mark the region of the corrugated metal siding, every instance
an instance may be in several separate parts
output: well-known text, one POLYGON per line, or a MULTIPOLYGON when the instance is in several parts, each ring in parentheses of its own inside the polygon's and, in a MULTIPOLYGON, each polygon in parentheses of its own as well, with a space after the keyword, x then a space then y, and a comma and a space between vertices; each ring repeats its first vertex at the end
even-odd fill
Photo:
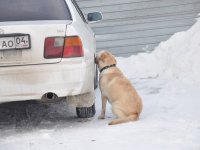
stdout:
POLYGON ((176 32, 181 31, 188 29, 191 25, 195 23, 195 19, 200 11, 200 0, 122 0, 76 0, 83 12, 83 13, 87 14, 89 12, 100 11, 103 15, 103 21, 91 25, 91 26, 96 34, 97 40, 97 50, 106 49, 119 56, 128 56, 135 53, 147 51, 151 51, 160 42, 168 39, 172 34, 176 32))

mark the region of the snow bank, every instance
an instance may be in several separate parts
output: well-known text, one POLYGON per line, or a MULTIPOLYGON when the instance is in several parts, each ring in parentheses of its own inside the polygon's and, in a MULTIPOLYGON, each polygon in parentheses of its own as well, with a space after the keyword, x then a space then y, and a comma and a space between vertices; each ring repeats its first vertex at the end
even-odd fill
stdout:
POLYGON ((188 31, 181 32, 174 34, 171 38, 166 41, 159 44, 152 53, 145 53, 139 54, 135 56, 134 55, 128 58, 118 58, 118 65, 124 72, 128 76, 139 78, 144 78, 162 76, 162 77, 173 78, 186 82, 191 83, 200 83, 200 19, 197 19, 197 21, 188 31))

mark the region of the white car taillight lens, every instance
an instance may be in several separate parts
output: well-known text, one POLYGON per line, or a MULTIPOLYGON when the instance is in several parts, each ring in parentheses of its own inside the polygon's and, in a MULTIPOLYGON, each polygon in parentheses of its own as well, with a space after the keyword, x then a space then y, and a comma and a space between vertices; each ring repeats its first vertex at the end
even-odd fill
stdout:
POLYGON ((78 36, 70 36, 65 38, 63 37, 50 37, 45 39, 44 52, 44 57, 48 59, 51 58, 67 58, 78 57, 82 57, 83 55, 83 48, 81 40, 78 36))

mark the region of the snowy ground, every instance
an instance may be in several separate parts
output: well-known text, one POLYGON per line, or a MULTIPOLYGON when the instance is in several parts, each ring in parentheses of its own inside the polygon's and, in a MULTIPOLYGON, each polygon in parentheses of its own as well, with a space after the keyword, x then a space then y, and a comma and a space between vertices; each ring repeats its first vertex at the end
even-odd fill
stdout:
MULTIPOLYGON (((70 110, 65 102, 54 104, 50 104, 46 106, 41 104, 23 104, 26 109, 13 110, 18 104, 4 106, 4 113, 0 117, 1 121, 0 130, 0 150, 52 150, 58 149, 61 150, 82 150, 86 149, 91 150, 101 150, 110 148, 120 150, 144 149, 171 150, 200 150, 200 143, 199 139, 200 135, 200 100, 200 88, 198 87, 185 85, 176 81, 172 82, 156 78, 151 78, 149 79, 132 79, 133 82, 143 99, 144 105, 144 109, 140 121, 136 122, 113 126, 108 126, 107 124, 113 117, 108 105, 107 118, 104 120, 98 120, 96 115, 95 117, 89 120, 77 119, 74 112, 70 110), (21 117, 20 113, 23 113, 26 112, 28 116, 21 117)), ((97 115, 100 112, 100 94, 98 89, 96 90, 97 100, 97 115)), ((3 111, 2 106, 0 106, 1 111, 3 111)))
POLYGON ((144 108, 139 121, 113 126, 108 126, 107 123, 114 117, 111 112, 109 104, 108 106, 105 120, 98 120, 97 118, 101 107, 100 92, 98 88, 96 91, 96 105, 97 113, 95 117, 91 119, 77 119, 75 113, 71 107, 69 107, 65 101, 54 104, 42 104, 34 102, 13 103, 0 105, 0 150, 83 150, 101 150, 105 149, 124 150, 144 150, 148 149, 161 150, 200 150, 200 61, 199 57, 200 51, 200 20, 192 28, 187 31, 175 34, 167 41, 162 43, 155 49, 153 53, 134 56, 127 58, 118 58, 118 65, 131 81, 143 99, 144 108))

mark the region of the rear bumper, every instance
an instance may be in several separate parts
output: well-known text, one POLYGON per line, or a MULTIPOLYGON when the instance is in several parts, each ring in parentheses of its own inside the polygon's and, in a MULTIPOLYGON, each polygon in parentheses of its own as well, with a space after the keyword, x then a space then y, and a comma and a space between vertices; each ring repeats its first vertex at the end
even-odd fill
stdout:
POLYGON ((56 94, 60 97, 75 95, 77 95, 93 91, 94 81, 94 61, 84 61, 79 59, 75 61, 65 61, 55 64, 32 65, 26 66, 4 67, 0 67, 0 103, 4 102, 13 101, 40 99, 46 93, 51 92, 56 94))

